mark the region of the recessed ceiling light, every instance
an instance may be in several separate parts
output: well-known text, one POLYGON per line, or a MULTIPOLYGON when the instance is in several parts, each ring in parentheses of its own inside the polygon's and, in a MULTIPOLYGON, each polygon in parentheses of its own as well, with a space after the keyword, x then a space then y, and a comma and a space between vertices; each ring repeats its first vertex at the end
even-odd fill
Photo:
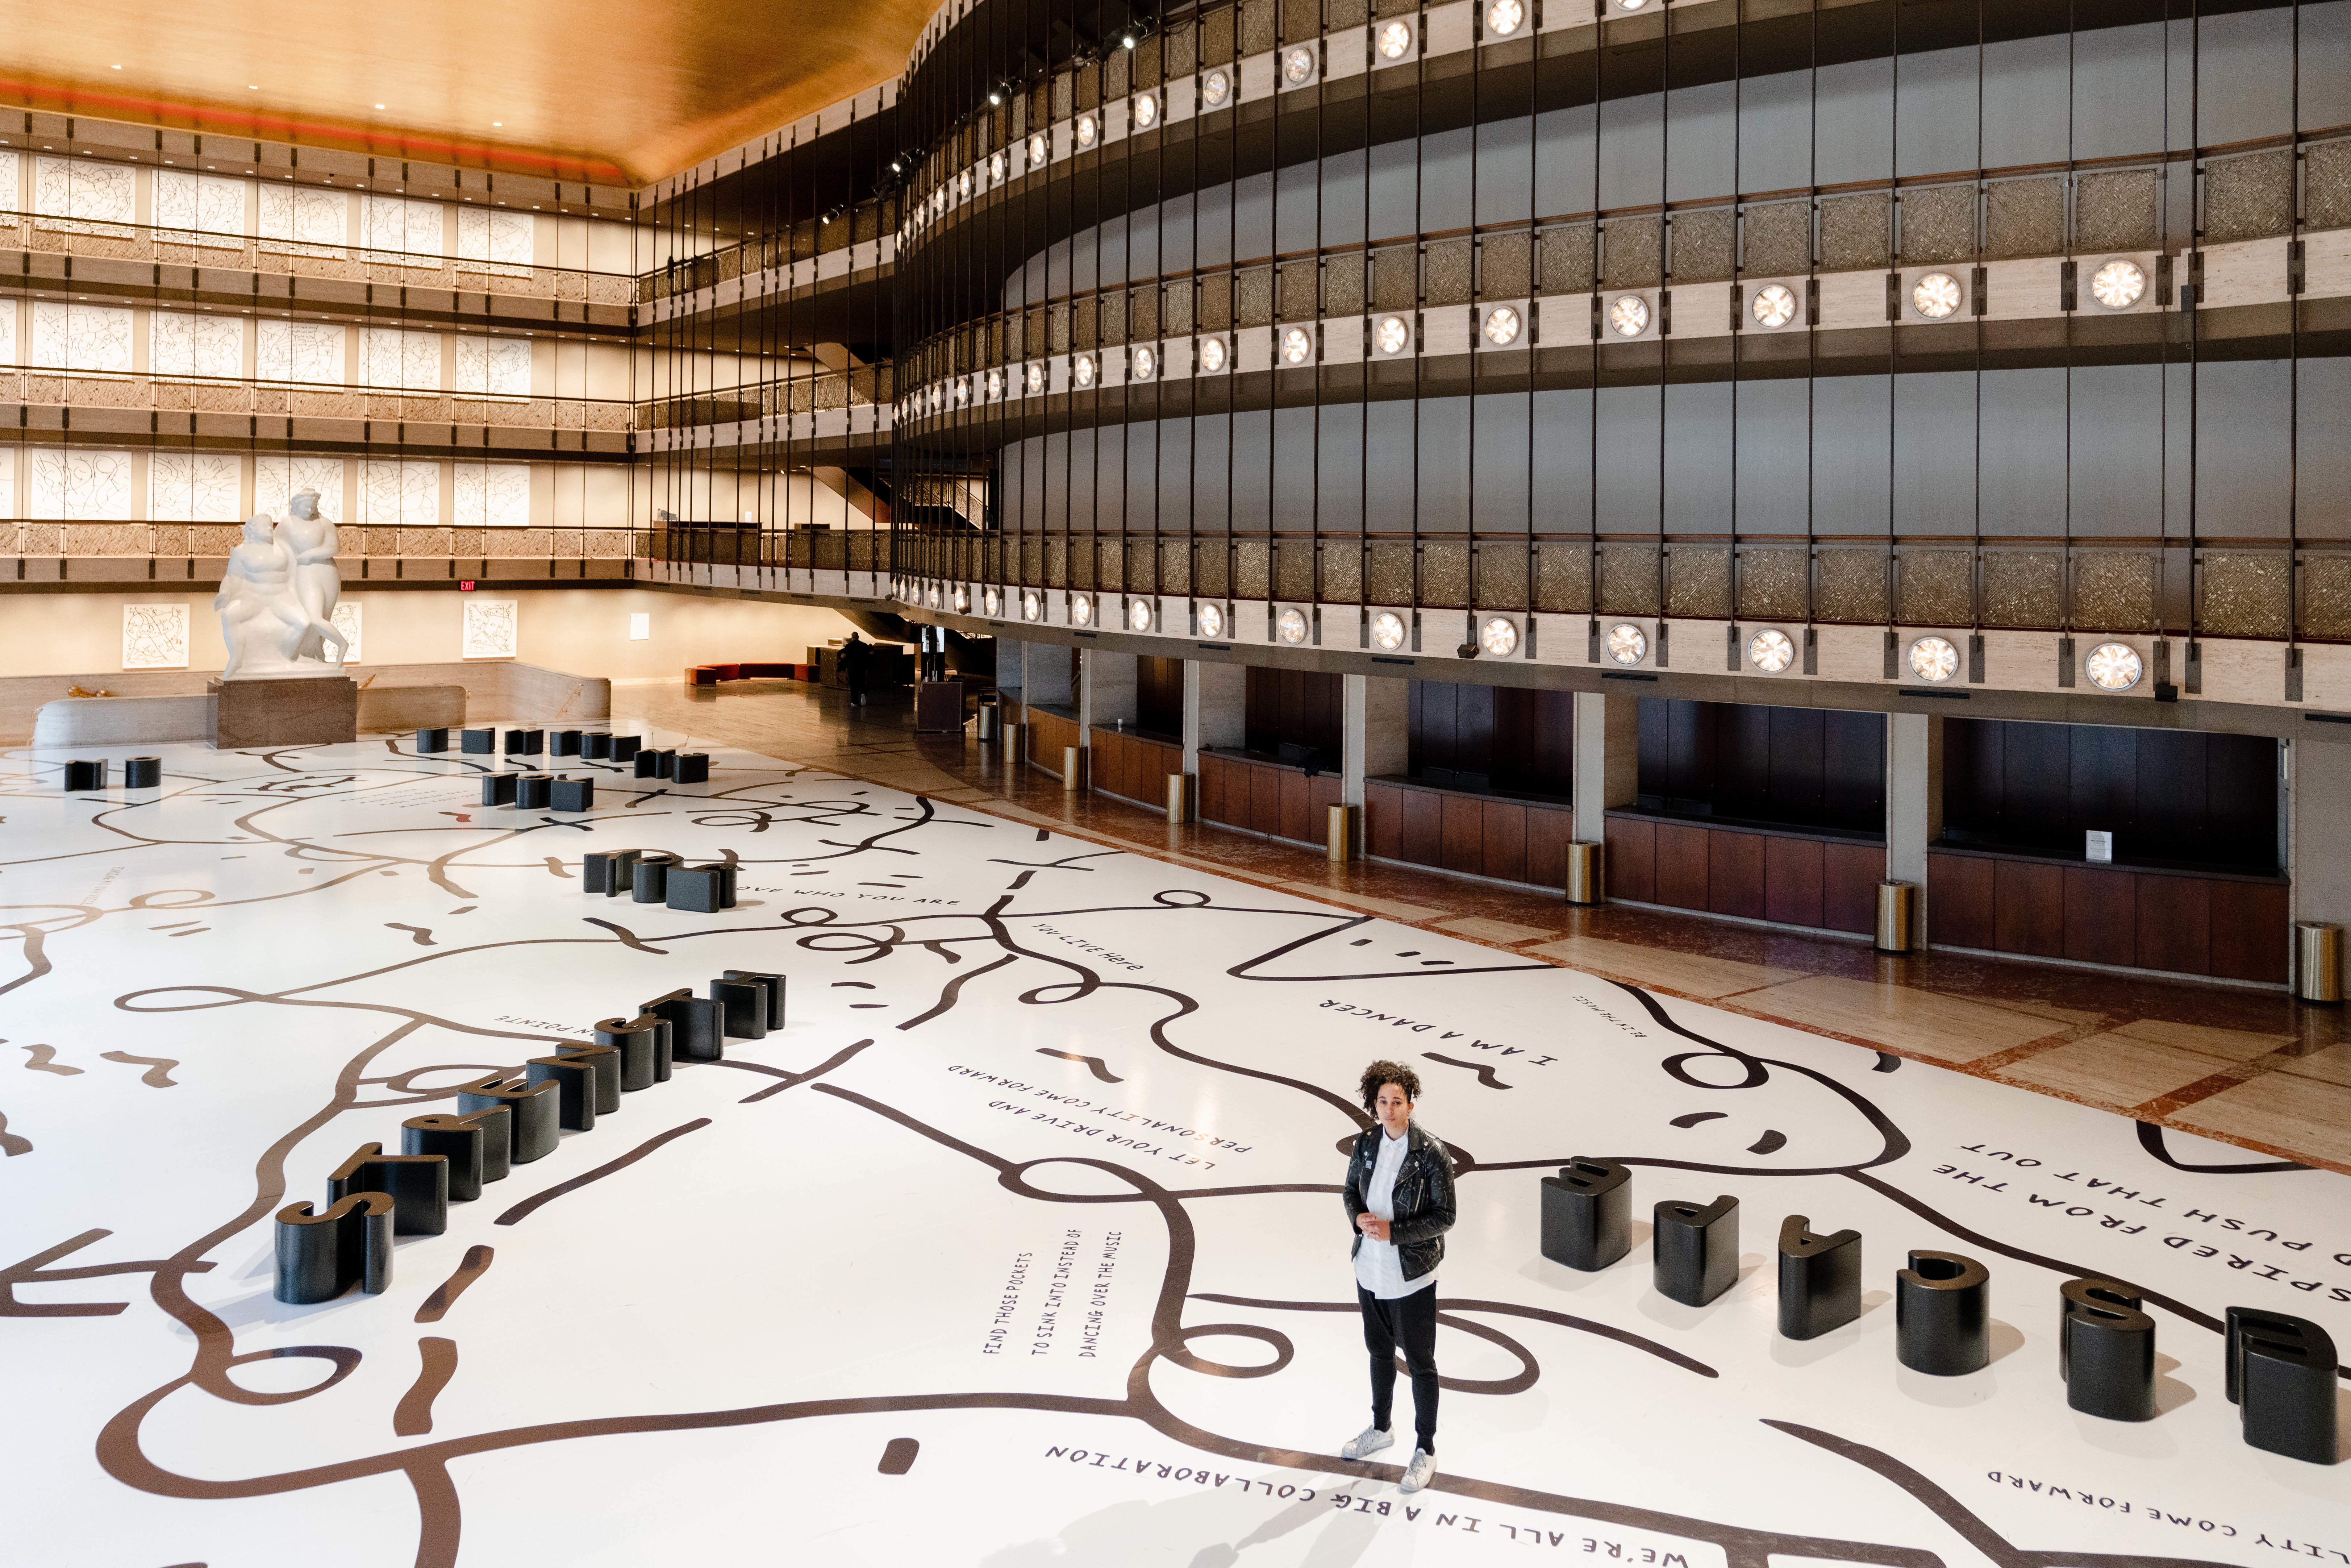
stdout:
POLYGON ((494 127, 502 127, 503 123, 502 121, 494 121, 493 123, 494 127))
POLYGON ((373 107, 377 110, 381 110, 387 107, 382 103, 376 103, 373 107))
POLYGON ((122 68, 120 65, 115 64, 110 67, 111 69, 120 70, 122 68))

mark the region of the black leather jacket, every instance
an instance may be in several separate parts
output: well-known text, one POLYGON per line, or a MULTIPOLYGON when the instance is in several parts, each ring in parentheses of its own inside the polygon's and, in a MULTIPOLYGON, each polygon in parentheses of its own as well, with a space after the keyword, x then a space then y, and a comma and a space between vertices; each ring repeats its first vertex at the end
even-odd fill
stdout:
MULTIPOLYGON (((1413 1123, 1407 1129, 1407 1149, 1395 1183, 1391 1239, 1398 1247, 1403 1275, 1407 1281, 1426 1275, 1437 1268, 1444 1256, 1443 1235, 1456 1220, 1452 1157, 1443 1144, 1413 1123)), ((1350 1161, 1343 1197, 1350 1228, 1368 1208, 1365 1198, 1374 1177, 1380 1144, 1386 1133, 1376 1122, 1359 1134, 1350 1161)), ((1365 1239, 1358 1230, 1351 1257, 1365 1239)))

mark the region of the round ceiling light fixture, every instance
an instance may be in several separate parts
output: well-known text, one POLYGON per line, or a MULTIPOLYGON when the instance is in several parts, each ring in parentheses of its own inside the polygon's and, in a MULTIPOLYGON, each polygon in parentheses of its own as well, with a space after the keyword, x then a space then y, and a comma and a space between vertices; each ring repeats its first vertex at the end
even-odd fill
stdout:
POLYGON ((1956 277, 1940 271, 1928 274, 1919 279, 1912 290, 1912 304, 1918 314, 1929 319, 1940 320, 1949 318, 1958 310, 1964 298, 1961 286, 1956 277))
POLYGON ((1035 622, 1040 619, 1042 607, 1039 594, 1033 589, 1024 591, 1021 599, 1021 607, 1024 619, 1030 622, 1035 622))
POLYGON ((1283 643, 1293 645, 1304 643, 1308 633, 1308 622, 1306 616, 1296 608, 1288 608, 1280 611, 1276 622, 1277 634, 1283 643))
POLYGON ((1499 347, 1510 346, 1520 338, 1524 320, 1515 307, 1497 306, 1488 312, 1483 326, 1483 335, 1491 343, 1499 347))
POLYGON ((1638 664, 1646 658, 1648 643, 1646 634, 1641 628, 1629 622, 1620 622, 1609 630, 1604 643, 1605 653, 1613 662, 1622 665, 1638 664))
POLYGON ((1496 616, 1484 621, 1479 630, 1479 645, 1487 654, 1496 657, 1505 657, 1515 652, 1519 644, 1520 633, 1516 623, 1507 617, 1496 616))
POLYGON ((1132 120, 1138 130, 1148 130, 1155 124, 1158 115, 1157 106, 1155 98, 1147 94, 1137 97, 1134 101, 1131 112, 1132 120))
POLYGON ((1004 154, 1000 150, 990 155, 987 167, 990 183, 999 183, 1004 179, 1007 170, 1007 165, 1004 154))
POLYGON ((1908 650, 1907 664, 1912 674, 1920 679, 1936 684, 1947 682, 1956 674, 1959 666, 1959 651, 1950 641, 1940 636, 1930 635, 1915 640, 1908 650))
POLYGON ((1384 24, 1376 34, 1375 49, 1382 58, 1392 60, 1400 59, 1412 49, 1413 33, 1409 24, 1400 19, 1384 24))
POLYGON ((1137 599, 1130 602, 1127 618, 1130 628, 1136 632, 1146 632, 1151 630, 1153 614, 1151 603, 1148 600, 1137 599))
POLYGON ((1028 146, 1028 157, 1029 164, 1033 167, 1042 166, 1049 159, 1049 144, 1045 133, 1040 132, 1030 136, 1028 146))
POLYGON ((1026 378, 1028 392, 1033 395, 1042 393, 1045 384, 1045 369, 1041 363, 1032 363, 1028 367, 1026 378))
POLYGON ((1000 370, 989 370, 986 379, 986 390, 987 398, 991 401, 998 399, 1003 392, 1003 377, 1000 370))
POLYGON ((1410 329, 1403 318, 1392 315, 1382 319, 1374 329, 1374 345, 1380 353, 1392 356, 1403 352, 1408 346, 1410 340, 1410 329))
POLYGON ((1091 625, 1092 618, 1092 604, 1090 597, 1083 594, 1073 595, 1070 602, 1070 614, 1071 624, 1078 626, 1091 625))
POLYGON ((1155 376, 1156 366, 1156 350, 1151 345, 1136 347, 1133 356, 1133 376, 1137 381, 1149 381, 1155 376))
POLYGON ((1302 45, 1290 49, 1284 56, 1281 68, 1284 80, 1291 86, 1300 86, 1311 80, 1314 73, 1314 57, 1311 49, 1302 45))
POLYGON ((1776 674, 1787 670, 1794 661, 1795 650, 1792 641, 1783 632, 1775 629, 1767 629, 1755 634, 1749 643, 1748 654, 1751 664, 1764 672, 1776 674))
POLYGON ((1081 354, 1073 362, 1072 372, 1075 384, 1081 389, 1091 387, 1095 380, 1095 365, 1092 355, 1081 354))
POLYGON ((1091 148, 1094 143, 1098 135, 1095 119, 1092 114, 1079 116, 1076 124, 1076 140, 1080 148, 1091 148))
POLYGON ((1526 20, 1526 8, 1521 0, 1490 0, 1485 13, 1487 30, 1489 37, 1507 37, 1516 33, 1526 20))
POLYGON ((1403 619, 1393 612, 1381 612, 1374 617, 1371 625, 1371 637, 1374 644, 1384 652, 1394 653, 1404 645, 1406 635, 1406 628, 1403 619))
POLYGON ((2110 642, 2100 644, 2091 650, 2083 662, 2085 671, 2093 685, 2105 691, 2126 691, 2136 685, 2142 676, 2144 666, 2140 653, 2126 644, 2110 642))
POLYGON ((1196 606, 1196 620, 1200 633, 1207 638, 1216 638, 1222 634, 1224 628, 1224 615, 1219 606, 1214 603, 1202 602, 1196 606))
POLYGON ((1311 335, 1303 327, 1292 327, 1283 333, 1281 351, 1284 361, 1293 366, 1304 364, 1311 358, 1313 347, 1311 335))
POLYGON ((1610 306, 1607 317, 1611 328, 1619 337, 1629 338, 1640 337, 1647 329, 1651 320, 1651 308, 1647 301, 1640 296, 1629 294, 1618 297, 1610 306))
POLYGON ((1231 97, 1231 79, 1228 70, 1220 68, 1209 71, 1202 80, 1201 95, 1204 102, 1212 109, 1223 106, 1231 97))
POLYGON ((943 604, 943 593, 939 585, 935 583, 929 588, 928 598, 930 606, 935 609, 941 608, 943 604))
POLYGON ((967 402, 969 392, 969 384, 967 380, 959 379, 953 384, 953 398, 956 404, 960 407, 967 402))
POLYGON ((1001 606, 1001 591, 996 587, 991 585, 983 591, 983 604, 987 614, 991 617, 999 613, 1001 606))
POLYGON ((1202 340, 1199 346, 1199 366, 1205 372, 1213 373, 1221 371, 1227 364, 1228 351, 1222 338, 1211 337, 1202 340))
POLYGON ((972 191, 972 181, 970 172, 967 170, 959 173, 957 180, 957 190, 959 197, 968 199, 972 191))
POLYGON ((967 613, 969 607, 968 589, 959 584, 955 590, 953 597, 955 611, 959 613, 967 613))
POLYGON ((2093 275, 2091 293, 2101 305, 2110 309, 2124 309, 2137 302, 2144 296, 2147 281, 2145 271, 2131 260, 2117 258, 2105 263, 2093 275))
POLYGON ((1788 325, 1796 316, 1796 299, 1792 291, 1782 284, 1769 284, 1755 292, 1750 303, 1750 317, 1760 327, 1776 329, 1788 325))

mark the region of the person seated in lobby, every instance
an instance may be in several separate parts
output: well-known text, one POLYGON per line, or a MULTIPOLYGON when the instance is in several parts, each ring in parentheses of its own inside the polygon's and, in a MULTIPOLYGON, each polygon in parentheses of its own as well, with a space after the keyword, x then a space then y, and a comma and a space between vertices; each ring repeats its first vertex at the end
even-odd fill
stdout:
POLYGON ((1393 1444, 1392 1410, 1397 1349, 1404 1352, 1414 1396, 1416 1441, 1400 1482, 1400 1490, 1412 1493, 1427 1486, 1435 1476, 1434 1439, 1439 1387, 1434 1352, 1437 1320, 1436 1270, 1444 1254, 1443 1237, 1456 1220, 1452 1159, 1445 1146, 1411 1120, 1421 1085, 1416 1072, 1398 1063, 1377 1060, 1364 1070, 1359 1085, 1363 1102, 1378 1120, 1358 1134, 1349 1165, 1343 1202, 1358 1234, 1353 1242, 1354 1269, 1370 1364, 1373 1406, 1371 1425, 1341 1448, 1342 1458, 1359 1460, 1393 1444))

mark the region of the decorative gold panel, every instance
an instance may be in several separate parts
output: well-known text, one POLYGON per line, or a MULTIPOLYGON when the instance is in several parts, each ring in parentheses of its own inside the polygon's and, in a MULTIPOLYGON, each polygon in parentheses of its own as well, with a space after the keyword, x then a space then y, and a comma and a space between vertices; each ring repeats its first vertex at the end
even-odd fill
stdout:
POLYGON ((1912 549, 1901 551, 1896 570, 1899 606, 1896 620, 1907 625, 1961 625, 1973 624, 1972 552, 1965 549, 1912 549))
POLYGON ((1976 187, 1972 183, 1904 189, 1899 200, 1901 257, 1906 264, 1959 263, 1972 260, 1976 253, 1975 234, 1976 187))
POLYGON ((1197 40, 1193 24, 1187 20, 1178 23, 1165 35, 1165 73, 1170 79, 1191 74, 1198 65, 1197 40))
POLYGON ((1735 270, 1736 209, 1725 206, 1676 214, 1672 223, 1672 278, 1677 283, 1699 283, 1729 280, 1735 270))
POLYGON ((1616 615, 1654 615, 1659 612, 1659 552, 1658 546, 1604 542, 1598 549, 1599 612, 1616 615))
POLYGON ((2202 228, 2208 244, 2285 235, 2293 224, 2294 159, 2291 151, 2283 149, 2206 162, 2202 228))
POLYGON ((1165 336, 1185 336, 1194 331, 1194 296, 1192 283, 1188 280, 1167 285, 1161 292, 1165 308, 1165 314, 1162 330, 1165 336))
POLYGON ((2343 139, 2306 145, 2304 158, 2304 222, 2307 228, 2317 229, 2351 225, 2351 139, 2343 139))
POLYGON ((1264 52, 1276 47, 1276 0, 1242 0, 1240 7, 1240 53, 1245 56, 1264 52))
POLYGON ((1317 598, 1327 602, 1349 602, 1360 601, 1363 596, 1363 551, 1360 538, 1353 537, 1339 537, 1323 540, 1321 549, 1321 584, 1317 598))
POLYGON ((1044 558, 1044 537, 1031 532, 1022 536, 1020 540, 1021 559, 1019 580, 1024 585, 1041 585, 1045 580, 1044 558))
POLYGON ((1368 545, 1367 590, 1364 598, 1374 604, 1409 605, 1414 601, 1413 544, 1404 540, 1376 540, 1368 545))
POLYGON ((1127 299, 1132 336, 1137 342, 1148 342, 1161 337, 1157 308, 1160 296, 1158 287, 1148 287, 1134 290, 1127 299))
POLYGON ((1475 602, 1478 609, 1522 611, 1528 609, 1528 544, 1522 539, 1488 539, 1479 542, 1475 555, 1475 602))
POLYGON ((1091 351, 1098 346, 1096 329, 1098 317, 1096 299, 1088 298, 1073 302, 1071 308, 1071 347, 1078 352, 1091 351))
POLYGON ((1210 332, 1225 330, 1232 325, 1232 276, 1225 271, 1204 274, 1198 279, 1198 330, 1210 332))
POLYGON ((1191 542, 1188 538, 1160 540, 1157 547, 1158 565, 1158 591, 1164 593, 1188 595, 1193 590, 1193 574, 1191 569, 1191 542))
POLYGON ((1126 317, 1127 296, 1121 291, 1102 295, 1097 301, 1099 340, 1103 347, 1115 347, 1124 344, 1128 338, 1126 317))
POLYGON ((1729 619, 1731 612, 1730 548, 1726 546, 1676 546, 1668 554, 1668 614, 1675 617, 1699 619, 1729 619))
POLYGON ((1467 237, 1429 242, 1426 246, 1425 300, 1430 306, 1467 304, 1471 298, 1471 258, 1470 241, 1467 237))
POLYGON ((1984 552, 1981 564, 1982 625, 2005 628, 2054 628, 2063 623, 2064 601, 2064 557, 2060 550, 1992 550, 1984 552))
POLYGON ((1398 15, 1409 15, 1420 8, 1420 0, 1377 0, 1377 15, 1383 17, 1398 15))
POLYGON ((1590 291, 1594 286, 1594 231, 1589 224, 1550 227, 1540 232, 1541 286, 1545 295, 1590 291))
POLYGON ((2158 242, 2157 205, 2158 187, 2157 172, 2149 168, 2085 173, 2077 180, 2075 198, 2075 251, 2085 252, 2144 250, 2155 248, 2158 242))
MULTIPOLYGON (((1159 86, 1163 80, 1162 67, 1165 52, 1163 35, 1154 34, 1140 40, 1134 51, 1133 83, 1139 88, 1150 88, 1159 86)), ((999 131, 998 142, 1005 139, 999 131)))
POLYGON ((1069 540, 1064 535, 1050 535, 1044 538, 1044 584, 1052 588, 1065 588, 1070 586, 1069 540))
POLYGON ((1750 206, 1744 210, 1742 272, 1754 277, 1784 276, 1809 272, 1812 262, 1812 211, 1810 202, 1796 201, 1750 206))
POLYGON ((1531 292, 1531 235, 1526 232, 1488 235, 1479 242, 1479 297, 1488 299, 1510 299, 1529 297, 1531 292))
POLYGON ((1270 542, 1263 539, 1241 539, 1234 547, 1234 584, 1232 596, 1238 599, 1262 600, 1270 598, 1270 542))
POLYGON ((2199 630, 2210 635, 2283 639, 2287 632, 2292 564, 2287 552, 2227 552, 2208 550, 2204 553, 2199 579, 2199 630))
POLYGON ((1663 281, 1662 220, 1655 216, 1636 216, 1614 220, 1607 225, 1602 253, 1604 285, 1611 288, 1653 287, 1663 281))
POLYGON ((1825 547, 1817 550, 1814 613, 1818 621, 1845 623, 1882 623, 1888 620, 1885 551, 1865 547, 1825 547))
MULTIPOLYGON (((1322 29, 1323 24, 1320 0, 1283 0, 1281 35, 1284 40, 1296 41, 1314 38, 1322 29)), ((1334 27, 1339 25, 1334 18, 1332 24, 1334 27)))
POLYGON ((1312 601, 1317 596, 1314 575, 1315 544, 1311 538, 1287 538, 1277 541, 1274 555, 1275 575, 1275 591, 1272 597, 1301 602, 1312 601))
POLYGON ((1317 262, 1311 258, 1281 263, 1279 268, 1278 319, 1284 323, 1311 320, 1317 316, 1317 262))
POLYGON ((1890 265, 1890 237, 1888 232, 1891 201, 1887 193, 1873 192, 1823 199, 1819 204, 1821 266, 1825 271, 1885 268, 1890 265))
POLYGON ((1213 535, 1198 539, 1194 559, 1196 580, 1193 591, 1196 596, 1219 599, 1230 597, 1229 545, 1228 535, 1213 535))
POLYGON ((1323 279, 1325 312, 1330 316, 1338 317, 1362 314, 1365 308, 1364 289, 1366 257, 1361 251, 1332 255, 1325 259, 1323 279))
POLYGON ((1467 608, 1468 592, 1468 546, 1466 540, 1425 540, 1421 546, 1421 604, 1433 607, 1467 608))
POLYGON ((1050 352, 1063 353, 1070 350, 1071 339, 1071 308, 1067 303, 1050 306, 1049 310, 1050 352))
POLYGON ((1589 544, 1583 540, 1545 539, 1537 543, 1536 610, 1555 613, 1588 613, 1591 606, 1591 555, 1589 544))
POLYGON ((1327 30, 1335 33, 1366 25, 1369 18, 1369 6, 1366 0, 1328 0, 1325 6, 1324 26, 1327 30))
POLYGON ((1996 181, 1987 190, 1985 211, 1985 254, 1991 258, 2056 255, 2064 250, 2064 185, 2060 176, 1996 181))
POLYGON ((2337 641, 2351 641, 2351 555, 2311 555, 2304 561, 2299 602, 2302 636, 2337 641))
POLYGON ((1244 328, 1269 326, 1272 318, 1272 280, 1270 268, 1261 267, 1244 270, 1238 275, 1237 324, 1244 328))
POLYGON ((1808 549, 1799 547, 1750 547, 1740 551, 1738 587, 1738 613, 1740 620, 1802 621, 1807 615, 1806 604, 1808 549))
POLYGON ((1116 591, 1123 582, 1123 541, 1120 536, 1094 536, 1093 542, 1094 578, 1092 586, 1116 591))
POLYGON ((1201 56, 1203 63, 1222 63, 1234 59, 1238 20, 1235 7, 1228 5, 1208 12, 1202 19, 1201 56))

